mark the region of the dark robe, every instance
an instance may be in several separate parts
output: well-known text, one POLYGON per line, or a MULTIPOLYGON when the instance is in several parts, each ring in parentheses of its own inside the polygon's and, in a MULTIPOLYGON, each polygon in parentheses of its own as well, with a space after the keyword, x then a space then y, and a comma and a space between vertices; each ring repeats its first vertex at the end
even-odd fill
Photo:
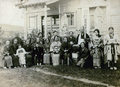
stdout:
POLYGON ((25 51, 30 53, 28 54, 26 54, 26 66, 28 67, 32 65, 32 46, 29 44, 25 44, 24 47, 25 51))
POLYGON ((83 66, 85 68, 91 67, 92 65, 92 58, 90 56, 89 50, 85 47, 83 51, 82 48, 79 48, 78 53, 79 51, 78 56, 78 61, 82 60, 81 59, 81 57, 84 61, 85 62, 83 66))
POLYGON ((66 58, 65 57, 65 56, 70 58, 70 64, 71 66, 72 60, 70 57, 71 51, 71 44, 70 46, 69 42, 64 42, 61 44, 60 53, 60 58, 63 59, 64 64, 68 63, 67 62, 66 58), (65 54, 64 50, 68 50, 67 51, 65 54))
MULTIPOLYGON (((33 59, 36 55, 36 62, 39 63, 43 64, 43 56, 44 52, 43 47, 34 47, 33 50, 32 55, 34 56, 32 57, 33 59)), ((34 62, 34 59, 33 60, 34 62)))
POLYGON ((18 48, 18 45, 16 44, 12 44, 10 47, 10 54, 12 58, 13 66, 14 67, 18 67, 19 65, 19 57, 14 55, 14 53, 15 55, 18 48))

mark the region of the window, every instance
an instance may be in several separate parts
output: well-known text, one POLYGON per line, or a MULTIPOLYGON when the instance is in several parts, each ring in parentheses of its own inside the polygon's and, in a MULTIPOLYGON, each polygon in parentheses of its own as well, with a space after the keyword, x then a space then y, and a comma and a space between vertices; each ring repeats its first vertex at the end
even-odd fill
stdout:
POLYGON ((31 29, 35 28, 35 16, 31 16, 33 17, 29 17, 29 28, 31 29))
POLYGON ((75 24, 75 14, 73 13, 67 13, 66 16, 67 16, 68 26, 74 26, 75 24))

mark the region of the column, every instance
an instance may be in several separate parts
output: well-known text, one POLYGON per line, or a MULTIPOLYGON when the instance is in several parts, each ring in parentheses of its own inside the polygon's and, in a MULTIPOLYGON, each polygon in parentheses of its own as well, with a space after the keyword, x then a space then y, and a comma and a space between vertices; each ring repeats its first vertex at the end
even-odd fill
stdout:
POLYGON ((26 41, 27 37, 27 8, 25 8, 24 11, 24 38, 26 41))
POLYGON ((111 23, 110 17, 111 19, 110 15, 111 17, 110 6, 110 0, 107 0, 107 30, 105 31, 108 31, 108 28, 111 26, 110 21, 111 23))
POLYGON ((61 18, 60 7, 60 0, 59 3, 59 33, 61 37, 61 18))
POLYGON ((47 5, 44 6, 45 12, 44 18, 45 16, 44 20, 45 18, 45 31, 44 29, 45 33, 44 31, 45 37, 46 39, 47 37, 47 5))

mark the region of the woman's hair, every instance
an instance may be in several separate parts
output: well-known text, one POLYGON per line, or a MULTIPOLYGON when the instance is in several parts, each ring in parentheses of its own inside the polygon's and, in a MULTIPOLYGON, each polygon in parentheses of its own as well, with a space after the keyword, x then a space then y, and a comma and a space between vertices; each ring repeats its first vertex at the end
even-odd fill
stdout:
POLYGON ((97 31, 98 33, 98 37, 101 37, 99 29, 95 29, 94 32, 97 31))
POLYGON ((109 27, 108 30, 112 29, 113 30, 115 29, 113 27, 109 27))

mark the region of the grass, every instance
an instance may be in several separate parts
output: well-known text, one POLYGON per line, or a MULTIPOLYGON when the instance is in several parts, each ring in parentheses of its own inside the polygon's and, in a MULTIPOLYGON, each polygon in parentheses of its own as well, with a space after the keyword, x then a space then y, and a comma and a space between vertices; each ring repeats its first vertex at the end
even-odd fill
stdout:
POLYGON ((67 66, 63 65, 55 66, 44 65, 39 67, 37 65, 37 67, 46 71, 47 71, 55 73, 62 75, 75 77, 78 78, 83 78, 95 81, 97 81, 111 85, 116 86, 120 86, 120 70, 115 71, 107 69, 92 69, 94 68, 88 69, 80 69, 79 67, 71 66, 67 66))

